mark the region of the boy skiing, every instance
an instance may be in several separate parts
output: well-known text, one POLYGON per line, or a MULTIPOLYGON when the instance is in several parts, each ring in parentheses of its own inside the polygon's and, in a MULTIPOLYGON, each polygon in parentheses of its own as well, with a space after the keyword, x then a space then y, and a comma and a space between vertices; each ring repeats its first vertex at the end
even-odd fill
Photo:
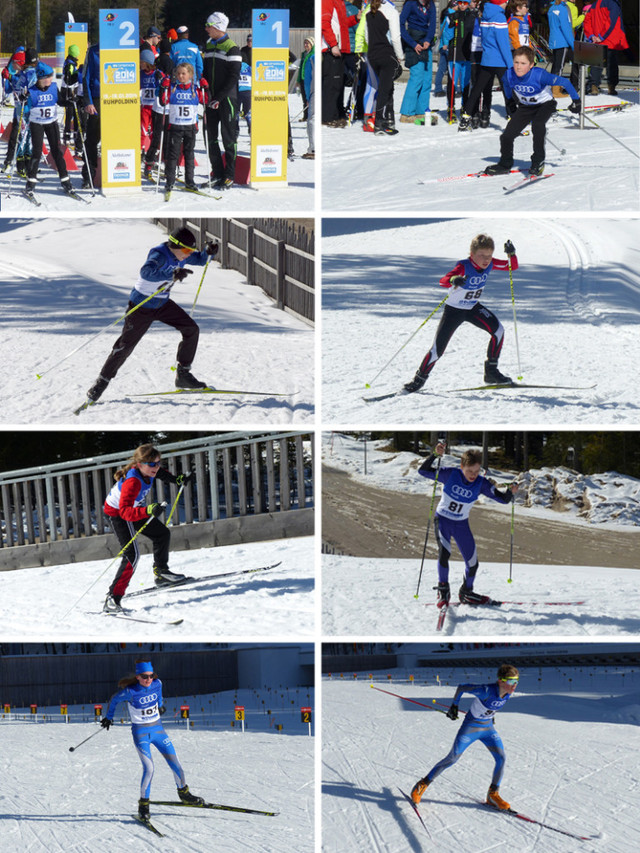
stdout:
POLYGON ((88 400, 96 402, 154 321, 162 322, 180 331, 183 338, 177 350, 177 372, 175 384, 179 389, 196 390, 207 387, 205 383, 199 381, 190 373, 191 363, 196 353, 199 335, 199 327, 185 311, 169 298, 170 292, 175 283, 182 281, 192 271, 184 269, 186 263, 203 266, 218 253, 218 243, 208 242, 203 251, 197 252, 195 235, 187 228, 183 227, 173 231, 166 242, 151 249, 139 277, 130 294, 127 314, 122 332, 101 370, 99 377, 87 393, 88 400))
POLYGON ((465 572, 463 582, 459 590, 459 601, 464 604, 475 605, 489 604, 490 597, 474 593, 473 587, 479 564, 475 541, 469 525, 469 514, 475 502, 483 495, 499 503, 506 504, 512 503, 518 487, 514 482, 506 492, 499 491, 488 479, 481 475, 481 455, 479 451, 468 450, 462 455, 460 467, 443 467, 435 464, 445 451, 445 443, 439 442, 432 453, 420 467, 418 473, 425 478, 443 483, 443 491, 435 513, 434 528, 439 547, 438 566, 437 604, 439 608, 449 604, 450 596, 449 573, 449 561, 451 553, 451 540, 454 539, 465 562, 465 572))
POLYGON ((481 741, 491 753, 495 761, 494 771, 485 802, 501 810, 509 810, 511 805, 499 796, 499 787, 502 779, 506 757, 503 743, 494 726, 494 718, 496 711, 501 710, 515 692, 519 679, 519 671, 515 666, 504 664, 498 669, 496 682, 482 685, 462 684, 458 686, 446 716, 453 721, 458 720, 458 703, 463 693, 471 693, 474 697, 449 753, 415 784, 411 792, 413 803, 418 804, 430 783, 441 773, 456 763, 466 748, 476 741, 481 741))
POLYGON ((527 46, 521 46, 514 51, 513 68, 508 69, 502 80, 508 111, 510 118, 504 131, 500 137, 500 161, 489 166, 483 172, 489 175, 507 174, 513 166, 513 152, 515 140, 526 126, 532 124, 533 150, 529 175, 535 177, 542 175, 544 171, 546 124, 555 111, 557 104, 552 95, 552 86, 563 86, 572 98, 569 110, 574 113, 580 113, 581 103, 577 92, 568 80, 535 67, 535 55, 533 49, 527 46))
POLYGON ((481 234, 472 239, 469 258, 459 261, 454 268, 440 280, 440 286, 451 289, 432 347, 424 358, 413 379, 404 385, 404 393, 416 392, 424 385, 436 363, 443 354, 452 336, 461 324, 467 321, 491 334, 484 369, 484 382, 492 384, 509 384, 512 380, 498 370, 498 361, 504 341, 504 328, 494 313, 479 302, 491 270, 518 270, 518 263, 514 247, 509 239, 503 247, 510 260, 493 259, 495 244, 489 235, 481 234))

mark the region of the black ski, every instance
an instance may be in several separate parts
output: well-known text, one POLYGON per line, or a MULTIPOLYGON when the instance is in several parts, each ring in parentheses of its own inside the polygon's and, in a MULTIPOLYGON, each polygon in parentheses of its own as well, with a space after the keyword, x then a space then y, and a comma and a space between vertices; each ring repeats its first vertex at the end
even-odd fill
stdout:
POLYGON ((41 206, 41 202, 39 202, 32 190, 22 190, 21 195, 37 207, 41 206))
POLYGON ((462 388, 448 389, 449 393, 469 391, 496 390, 538 389, 563 390, 591 390, 595 388, 596 384, 588 386, 575 386, 553 385, 521 383, 512 382, 514 383, 490 384, 462 388))
POLYGON ((83 411, 93 404, 94 401, 87 399, 82 405, 75 409, 73 413, 77 416, 83 411))
POLYGON ((160 837, 164 837, 164 834, 157 829, 150 821, 149 819, 142 819, 139 815, 131 815, 136 821, 145 827, 156 835, 160 837))
MULTIPOLYGON (((530 605, 563 606, 576 606, 585 604, 587 600, 575 601, 496 601, 491 599, 483 605, 469 605, 472 606, 491 606, 514 605, 530 605)), ((450 602, 449 606, 459 606, 467 603, 463 602, 450 602)), ((428 602, 423 605, 426 606, 436 606, 438 602, 428 602)))
POLYGON ((403 392, 400 390, 373 397, 362 397, 363 401, 368 403, 380 401, 398 396, 402 396, 403 392))
POLYGON ((181 588, 188 585, 214 581, 230 577, 262 572, 270 570, 282 565, 282 560, 277 563, 261 567, 214 574, 198 578, 189 577, 182 581, 164 584, 159 586, 149 587, 126 594, 127 601, 131 597, 160 591, 165 591, 176 588, 181 588))
POLYGON ((86 204, 92 203, 87 199, 82 196, 76 191, 72 189, 72 190, 68 191, 64 191, 66 196, 67 195, 74 200, 82 202, 86 204))
POLYGON ((184 394, 206 394, 229 395, 247 395, 258 396, 285 397, 294 396, 294 394, 287 394, 272 392, 265 392, 227 389, 216 389, 207 385, 205 388, 195 389, 174 389, 169 391, 153 392, 141 394, 134 394, 130 396, 135 397, 162 396, 184 394))
POLYGON ((484 804, 486 805, 502 814, 508 814, 529 823, 535 824, 541 827, 567 836, 582 841, 593 840, 599 836, 581 836, 561 828, 550 825, 536 819, 531 818, 522 814, 511 808, 498 810, 489 804, 484 804))
POLYGON ((157 805, 187 807, 208 809, 228 811, 246 814, 269 816, 277 816, 280 812, 258 810, 241 807, 231 806, 206 802, 201 804, 197 803, 190 803, 179 801, 156 801, 150 800, 149 805, 157 805))

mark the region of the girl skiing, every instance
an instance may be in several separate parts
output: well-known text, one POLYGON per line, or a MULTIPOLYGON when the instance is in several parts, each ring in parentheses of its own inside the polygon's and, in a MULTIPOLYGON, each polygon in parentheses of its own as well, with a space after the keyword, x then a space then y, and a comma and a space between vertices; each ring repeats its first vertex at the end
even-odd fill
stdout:
POLYGON ((87 392, 88 399, 93 403, 99 399, 111 381, 154 321, 162 322, 180 331, 183 338, 177 350, 178 365, 175 384, 178 389, 197 390, 208 387, 197 379, 190 373, 191 363, 196 353, 199 335, 199 327, 191 317, 168 296, 175 283, 182 281, 192 271, 184 269, 186 263, 203 266, 218 253, 218 243, 208 242, 203 251, 197 252, 195 235, 186 227, 174 229, 166 242, 151 249, 139 277, 130 294, 127 313, 123 329, 93 386, 87 392))
POLYGON ((478 567, 478 560, 475 542, 468 520, 471 509, 481 495, 503 504, 512 503, 518 487, 514 482, 506 492, 500 491, 487 479, 481 475, 481 451, 469 450, 462 455, 460 468, 436 466, 435 462, 445 451, 445 443, 439 442, 432 453, 421 466, 418 473, 428 479, 437 480, 443 484, 443 492, 435 514, 434 528, 439 547, 438 566, 437 607, 448 605, 450 598, 449 571, 449 561, 451 554, 451 540, 454 539, 465 562, 465 572, 463 582, 459 590, 459 602, 475 606, 488 604, 491 599, 487 596, 474 593, 473 587, 478 567))
POLYGON ((168 566, 170 531, 159 519, 167 504, 154 502, 147 504, 147 500, 156 479, 181 486, 189 483, 192 477, 191 471, 176 476, 160 466, 161 453, 151 443, 138 446, 127 465, 116 471, 114 477, 115 483, 105 500, 104 511, 123 551, 121 560, 102 609, 108 613, 119 613, 123 610, 120 603, 138 563, 140 555, 136 538, 138 532, 152 540, 154 561, 153 571, 156 585, 161 586, 181 581, 186 576, 171 572, 168 566))
POLYGON ((133 740, 143 768, 138 806, 138 816, 144 823, 149 821, 149 798, 154 766, 151 750, 152 744, 162 754, 173 773, 180 800, 191 805, 202 805, 204 800, 191 794, 186 783, 183 769, 177 757, 175 749, 161 723, 161 715, 165 712, 162 693, 162 683, 154 673, 152 663, 138 658, 135 667, 135 673, 124 677, 118 683, 118 690, 110 699, 107 711, 101 722, 102 727, 108 730, 112 724, 117 705, 125 700, 128 704, 133 740))
POLYGON ((484 381, 493 384, 509 384, 512 380, 498 371, 498 361, 504 341, 504 328, 494 313, 481 304, 480 300, 490 272, 494 269, 501 270, 518 270, 518 263, 514 247, 509 239, 503 247, 510 261, 493 259, 495 244, 489 235, 481 234, 472 239, 469 259, 459 261, 455 267, 440 280, 440 286, 453 289, 447 300, 432 348, 424 358, 413 380, 404 385, 404 393, 412 393, 422 388, 435 364, 442 355, 455 331, 465 321, 488 332, 491 336, 484 368, 484 381))
POLYGON ((501 710, 514 693, 519 680, 519 671, 515 666, 504 664, 498 669, 496 682, 482 685, 462 684, 458 686, 446 716, 453 721, 458 720, 458 705, 460 697, 465 693, 471 693, 474 697, 449 753, 415 784, 411 792, 411 797, 414 803, 419 804, 426 789, 434 779, 458 760, 467 747, 477 740, 481 741, 492 754, 495 764, 493 775, 486 799, 486 803, 502 810, 509 810, 511 805, 499 796, 499 787, 502 779, 506 757, 502 740, 496 730, 493 721, 496 711, 501 710))

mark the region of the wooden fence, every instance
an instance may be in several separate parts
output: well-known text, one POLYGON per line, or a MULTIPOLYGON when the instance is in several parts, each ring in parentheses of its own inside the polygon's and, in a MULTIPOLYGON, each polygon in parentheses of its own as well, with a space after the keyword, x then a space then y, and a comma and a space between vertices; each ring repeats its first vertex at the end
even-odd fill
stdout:
POLYGON ((195 219, 163 218, 152 220, 169 232, 178 227, 186 226, 196 234, 200 248, 211 238, 218 240, 221 245, 219 259, 223 268, 234 269, 244 274, 249 284, 259 286, 276 304, 279 309, 289 312, 311 325, 315 323, 315 260, 313 223, 306 220, 284 219, 223 219, 201 218, 195 219))
MULTIPOLYGON (((252 515, 269 514, 313 507, 314 500, 314 456, 312 435, 296 432, 273 434, 247 432, 218 435, 158 446, 165 466, 174 473, 190 470, 195 472, 194 480, 185 488, 171 522, 175 526, 252 515)), ((106 495, 114 483, 113 473, 127 462, 128 454, 108 454, 83 461, 68 462, 0 473, 0 548, 90 537, 109 532, 108 521, 102 510, 106 495)), ((173 503, 178 491, 176 486, 158 481, 155 486, 156 500, 173 503)))

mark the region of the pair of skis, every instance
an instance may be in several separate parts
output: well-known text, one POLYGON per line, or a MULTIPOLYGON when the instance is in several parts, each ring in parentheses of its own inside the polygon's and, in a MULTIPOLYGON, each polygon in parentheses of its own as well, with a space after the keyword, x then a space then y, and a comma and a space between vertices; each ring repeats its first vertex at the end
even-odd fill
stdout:
MULTIPOLYGON (((269 816, 277 816, 280 812, 270 811, 265 811, 240 807, 205 802, 200 804, 194 803, 187 803, 180 801, 156 801, 150 800, 149 804, 154 805, 218 810, 250 815, 269 816)), ((143 818, 135 814, 131 817, 154 834, 160 837, 164 837, 164 834, 151 822, 149 818, 143 818)))
MULTIPOLYGON (((499 601, 489 598, 486 602, 479 603, 474 605, 465 605, 473 608, 480 607, 499 607, 503 605, 511 605, 522 606, 526 605, 535 606, 580 606, 585 604, 585 600, 577 601, 499 601)), ((456 607, 466 604, 463 602, 449 602, 441 605, 437 602, 427 602, 424 606, 439 606, 439 612, 436 627, 436 631, 441 632, 444 625, 449 607, 456 607)))
MULTIPOLYGON (((543 384, 520 383, 515 383, 497 384, 488 384, 461 388, 449 389, 445 393, 453 393, 474 391, 507 390, 544 389, 551 390, 592 390, 597 385, 583 386, 555 385, 543 384)), ((408 392, 402 389, 387 393, 372 397, 362 397, 363 401, 369 403, 377 402, 396 397, 408 396, 408 392)))
MULTIPOLYGON (((287 397, 294 396, 294 394, 289 394, 229 389, 216 389, 210 386, 200 389, 176 389, 168 391, 154 392, 129 395, 132 397, 146 397, 201 394, 241 396, 280 397, 287 397)), ((72 412, 77 416, 83 411, 96 403, 88 398, 72 412)))

